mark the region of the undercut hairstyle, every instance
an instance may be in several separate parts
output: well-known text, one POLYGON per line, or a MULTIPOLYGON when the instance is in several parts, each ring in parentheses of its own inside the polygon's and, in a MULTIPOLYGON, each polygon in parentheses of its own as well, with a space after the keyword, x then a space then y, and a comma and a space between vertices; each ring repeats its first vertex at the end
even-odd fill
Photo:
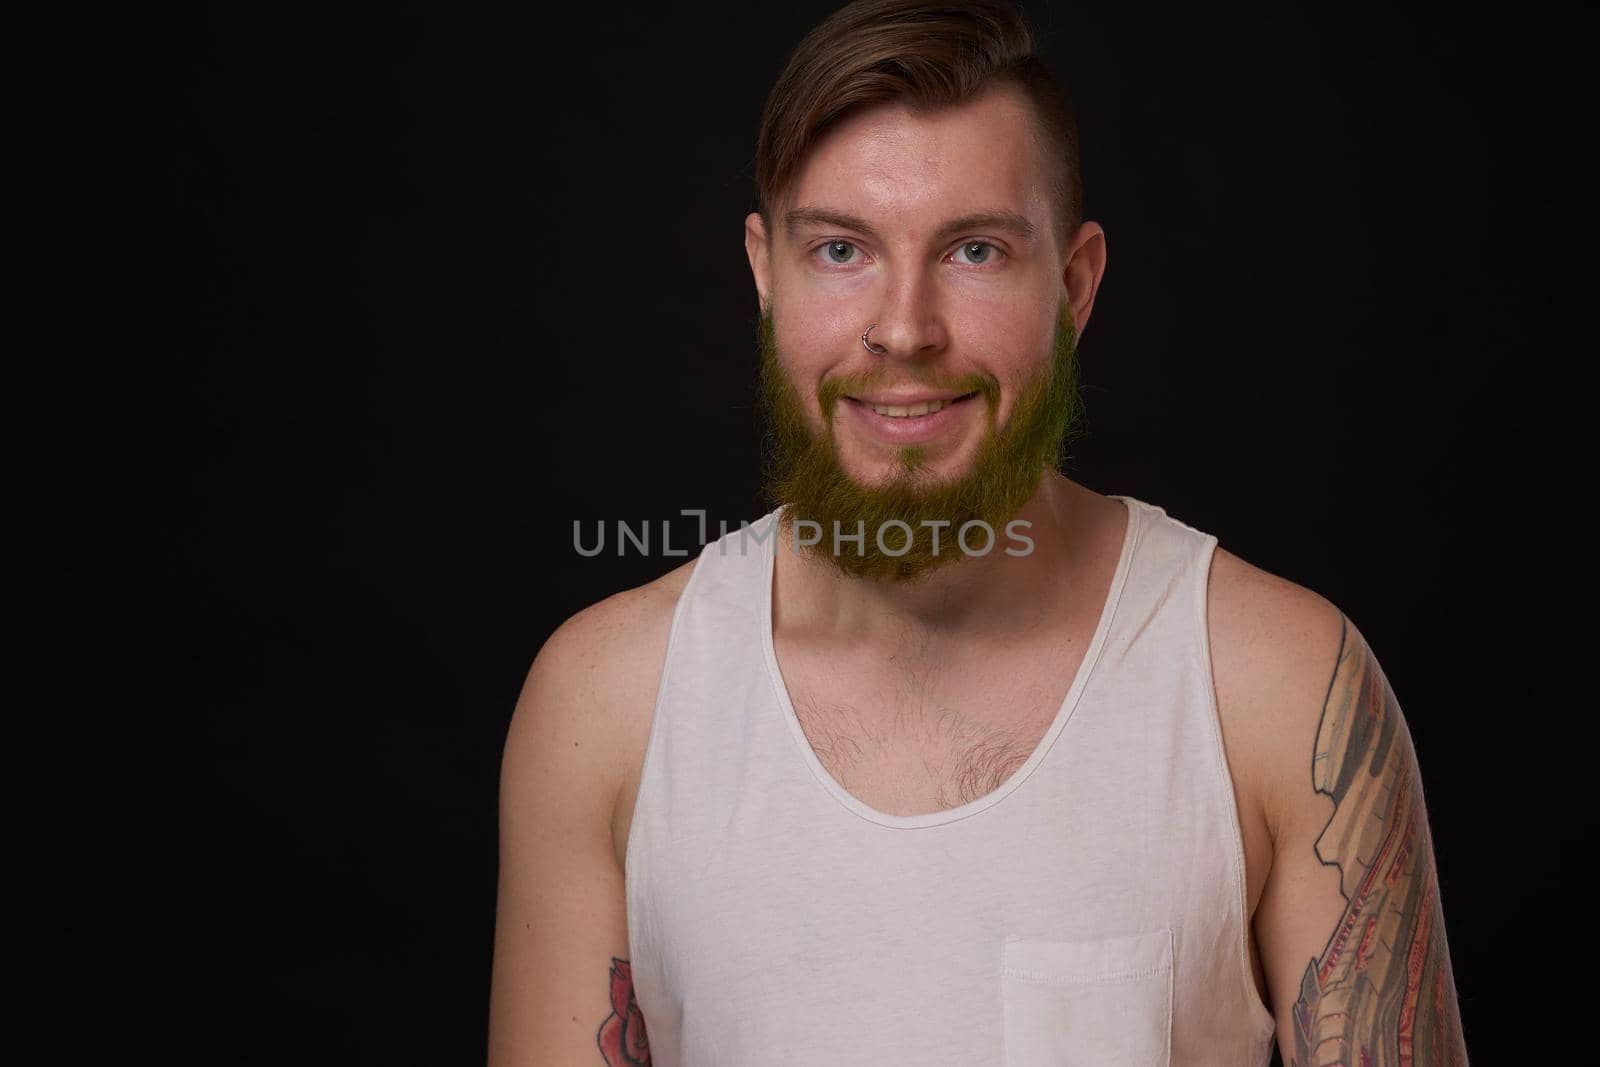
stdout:
POLYGON ((1020 89, 1032 105, 1034 139, 1048 168, 1058 244, 1062 247, 1081 223, 1083 210, 1077 122, 1070 98, 1036 52, 1035 37, 1016 4, 1008 0, 936 3, 925 0, 854 0, 817 25, 799 44, 767 97, 758 138, 755 166, 759 212, 770 235, 809 150, 830 127, 848 115, 871 106, 897 101, 919 116, 965 104, 1003 85, 1020 89))

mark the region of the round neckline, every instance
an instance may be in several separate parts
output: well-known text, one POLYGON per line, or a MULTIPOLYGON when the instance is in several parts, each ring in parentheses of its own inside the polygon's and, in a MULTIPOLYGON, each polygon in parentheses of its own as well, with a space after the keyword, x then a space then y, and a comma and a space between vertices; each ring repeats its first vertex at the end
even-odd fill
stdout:
POLYGON ((880 811, 860 800, 839 784, 816 755, 796 715, 776 657, 773 629, 773 599, 776 556, 781 547, 780 506, 769 515, 769 523, 776 528, 773 552, 764 552, 762 605, 760 613, 761 644, 768 674, 781 712, 807 766, 823 788, 844 807, 865 820, 890 828, 915 829, 947 824, 984 812, 1015 791, 1044 759, 1069 720, 1096 665, 1109 632, 1130 569, 1143 509, 1133 497, 1113 494, 1129 511, 1121 551, 1095 630, 1071 684, 1047 730, 1025 762, 991 792, 954 808, 913 815, 896 815, 880 811))

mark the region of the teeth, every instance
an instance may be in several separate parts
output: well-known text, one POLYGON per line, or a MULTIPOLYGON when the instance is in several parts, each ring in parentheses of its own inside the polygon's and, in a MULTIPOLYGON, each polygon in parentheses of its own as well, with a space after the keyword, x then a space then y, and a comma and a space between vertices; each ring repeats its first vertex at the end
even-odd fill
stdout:
POLYGON ((914 417, 934 413, 950 405, 954 401, 931 401, 907 406, 895 405, 871 405, 873 411, 881 415, 893 417, 914 417))

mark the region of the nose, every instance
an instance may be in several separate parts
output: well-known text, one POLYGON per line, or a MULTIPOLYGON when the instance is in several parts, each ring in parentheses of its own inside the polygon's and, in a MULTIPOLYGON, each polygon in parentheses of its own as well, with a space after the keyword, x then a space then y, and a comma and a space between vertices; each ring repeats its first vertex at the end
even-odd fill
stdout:
POLYGON ((915 360, 924 359, 942 350, 947 340, 945 328, 928 291, 927 283, 919 279, 907 279, 888 293, 881 310, 863 330, 862 345, 876 357, 886 360, 915 360))

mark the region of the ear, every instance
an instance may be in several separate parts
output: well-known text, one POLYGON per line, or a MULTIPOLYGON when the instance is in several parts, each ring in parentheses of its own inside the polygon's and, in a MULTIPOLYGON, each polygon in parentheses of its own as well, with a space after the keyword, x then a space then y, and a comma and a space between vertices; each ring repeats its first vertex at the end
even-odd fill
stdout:
POLYGON ((771 249, 763 220, 759 212, 750 212, 745 221, 745 246, 758 295, 758 309, 763 310, 770 301, 771 287, 771 249))
POLYGON ((1081 337, 1088 322, 1095 298, 1106 267, 1107 253, 1104 230, 1097 223, 1085 221, 1070 239, 1062 279, 1077 335, 1081 337))

